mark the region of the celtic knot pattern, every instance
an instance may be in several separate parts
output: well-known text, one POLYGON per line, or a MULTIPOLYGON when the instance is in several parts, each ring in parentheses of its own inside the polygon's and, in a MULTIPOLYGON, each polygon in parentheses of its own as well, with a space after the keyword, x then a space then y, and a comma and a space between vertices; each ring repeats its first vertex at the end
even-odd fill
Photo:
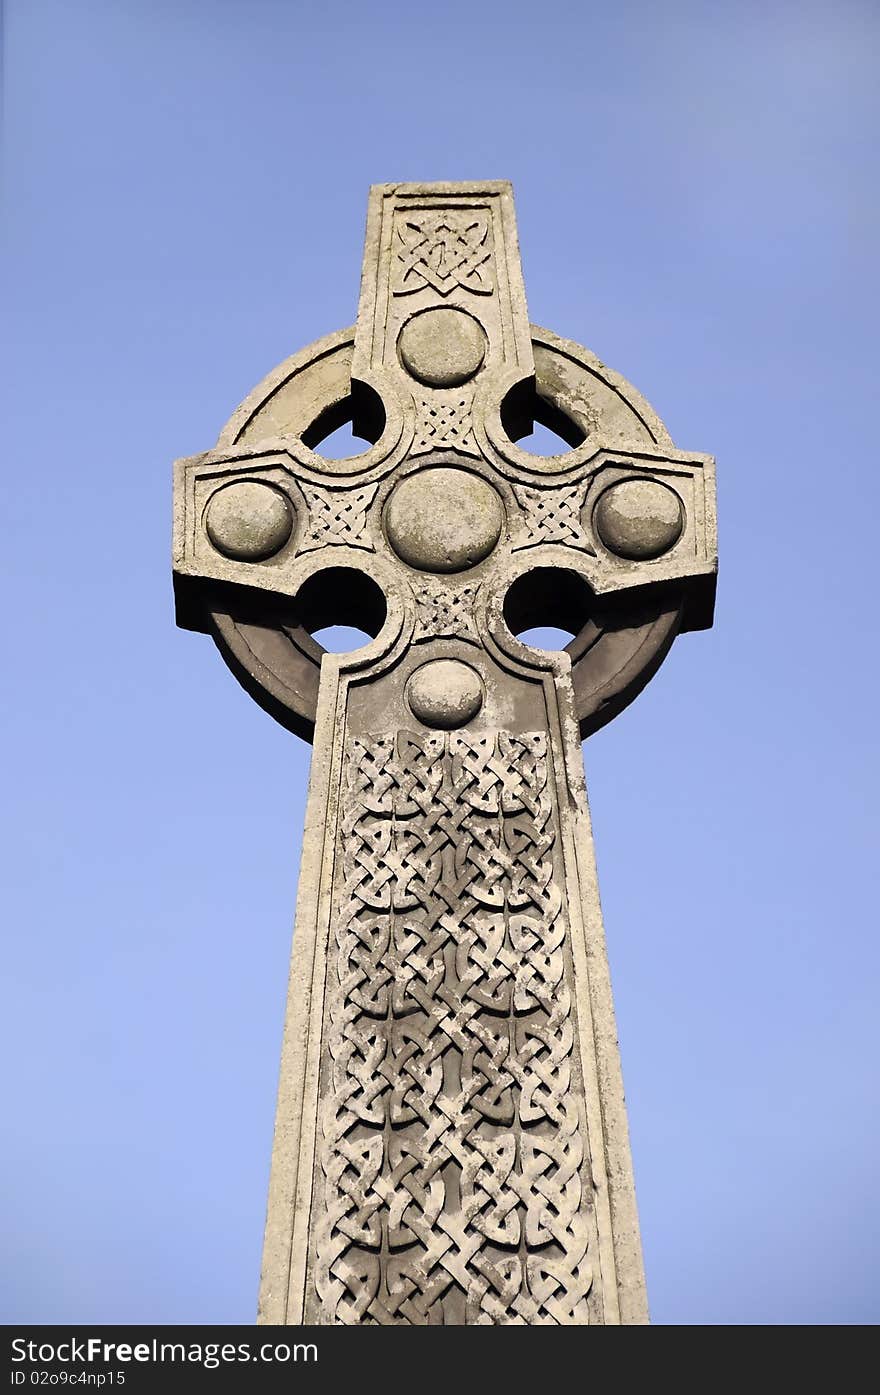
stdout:
POLYGON ((417 420, 411 455, 422 454, 437 448, 451 448, 462 453, 478 457, 480 453, 473 434, 472 425, 473 392, 453 394, 434 392, 430 398, 416 399, 417 420))
POLYGON ((374 545, 366 530, 367 517, 379 485, 373 484, 358 488, 333 490, 302 482, 300 486, 305 497, 309 511, 308 527, 299 548, 303 553, 327 545, 345 545, 374 550, 374 545))
POLYGON ((582 526, 580 514, 586 488, 582 483, 574 486, 556 486, 547 490, 516 485, 515 492, 518 500, 525 511, 524 527, 526 531, 525 537, 516 544, 514 550, 546 543, 565 544, 595 555, 582 526))
POLYGON ((491 266, 492 246, 488 214, 468 210, 434 212, 421 210, 398 216, 396 223, 397 255, 395 261, 393 292, 397 295, 409 294, 428 286, 444 297, 459 288, 483 295, 493 294, 494 286, 491 266))
POLYGON ((467 584, 454 589, 434 583, 424 583, 413 587, 417 610, 414 639, 434 637, 459 637, 477 640, 478 636, 473 610, 477 587, 467 584))
POLYGON ((545 734, 483 733, 400 734, 351 741, 344 774, 341 884, 337 888, 328 962, 328 1052, 321 1083, 323 1204, 319 1206, 313 1262, 316 1320, 335 1323, 571 1324, 589 1322, 595 1225, 570 983, 566 917, 554 866, 554 819, 545 734))

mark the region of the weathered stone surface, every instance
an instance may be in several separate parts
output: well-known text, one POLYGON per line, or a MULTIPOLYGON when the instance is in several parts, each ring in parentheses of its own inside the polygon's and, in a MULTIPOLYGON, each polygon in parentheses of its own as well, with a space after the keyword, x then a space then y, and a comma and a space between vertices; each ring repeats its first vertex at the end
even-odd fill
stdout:
POLYGON ((358 323, 282 363, 234 414, 213 450, 176 464, 174 580, 180 624, 212 634, 235 675, 270 713, 315 744, 302 860, 259 1307, 263 1322, 547 1324, 646 1322, 647 1312, 623 1094, 579 742, 616 714, 652 676, 678 632, 711 624, 715 573, 713 461, 676 450, 658 417, 630 385, 581 347, 528 324, 509 184, 378 185, 371 192, 358 323), (311 633, 332 622, 361 625, 374 639, 352 655, 325 655, 311 633), (362 454, 340 461, 321 458, 320 440, 347 418, 370 443, 362 454), (561 654, 532 650, 516 636, 536 623, 568 628, 574 639, 561 654), (557 456, 533 456, 518 444, 536 417, 562 436, 557 456))
POLYGON ((456 659, 435 659, 417 669, 409 679, 406 689, 406 699, 410 709, 417 720, 432 728, 454 729, 464 725, 475 717, 483 703, 483 685, 478 673, 468 665, 456 659))
POLYGON ((251 481, 240 481, 224 485, 211 496, 205 511, 205 529, 211 542, 224 556, 244 561, 261 561, 277 553, 290 538, 293 524, 293 510, 287 496, 267 483, 251 481))
POLYGON ((681 535, 683 523, 683 511, 680 496, 665 484, 655 480, 629 479, 612 485, 602 493, 596 505, 594 519, 597 536, 614 553, 629 560, 648 560, 661 556, 675 545, 681 535))
POLYGON ((475 375, 485 358, 486 338, 478 322, 464 311, 451 307, 436 307, 422 311, 404 324, 398 340, 400 359, 407 371, 422 384, 433 387, 449 387, 461 385, 475 375))
POLYGON ((412 567, 429 572, 458 572, 474 566, 488 557, 497 544, 504 521, 504 512, 498 492, 480 475, 458 468, 441 467, 424 469, 403 479, 393 489, 385 509, 385 534, 394 552, 412 567))

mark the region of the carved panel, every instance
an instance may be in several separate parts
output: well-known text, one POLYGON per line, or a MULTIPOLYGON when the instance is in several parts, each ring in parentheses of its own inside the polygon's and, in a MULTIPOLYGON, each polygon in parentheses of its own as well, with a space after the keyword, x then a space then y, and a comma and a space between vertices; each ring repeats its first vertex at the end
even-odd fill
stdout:
POLYGON ((309 523, 300 550, 304 552, 329 545, 345 545, 375 550, 367 531, 367 517, 379 485, 372 484, 358 488, 338 489, 324 488, 301 481, 300 486, 309 508, 309 523))
POLYGON ((572 486, 559 485, 550 489, 541 489, 520 485, 515 487, 515 494, 525 513, 523 521, 524 535, 516 542, 515 549, 544 544, 565 544, 594 554, 582 527, 580 513, 585 494, 585 486, 582 482, 572 486))
POLYGON ((417 455, 441 448, 451 449, 479 458, 480 452, 473 433, 472 412, 474 395, 472 390, 460 390, 456 392, 443 392, 435 391, 421 398, 416 398, 416 425, 411 454, 417 455))
POLYGON ((548 778, 547 736, 498 733, 399 734, 351 741, 344 775, 341 885, 337 890, 327 969, 328 1055, 324 1068, 321 1167, 314 1259, 313 1320, 335 1323, 569 1324, 589 1322, 595 1230, 571 986, 566 914, 554 862, 557 818, 548 778))
POLYGON ((457 637, 478 640, 477 628, 473 610, 477 587, 465 584, 455 589, 431 582, 412 587, 416 603, 415 639, 433 637, 457 637))
POLYGON ((480 295, 492 294, 494 287, 491 262, 493 248, 489 215, 485 212, 466 209, 434 211, 421 209, 398 212, 395 222, 395 254, 393 294, 405 295, 429 286, 444 298, 458 288, 480 295))

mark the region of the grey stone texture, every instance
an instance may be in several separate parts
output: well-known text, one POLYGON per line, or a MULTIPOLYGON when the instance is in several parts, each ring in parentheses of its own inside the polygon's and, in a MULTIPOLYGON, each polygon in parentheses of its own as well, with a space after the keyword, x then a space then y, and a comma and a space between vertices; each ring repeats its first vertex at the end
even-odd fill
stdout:
POLYGON ((259 1320, 266 1323, 527 1324, 646 1323, 647 1307, 621 1075, 580 745, 642 690, 680 632, 711 625, 716 567, 713 460, 675 448, 657 415, 627 382, 581 347, 528 323, 510 185, 489 183, 375 185, 370 196, 358 323, 289 358, 257 387, 224 428, 214 449, 175 464, 174 574, 178 624, 210 634, 234 673, 265 710, 314 746, 299 886, 266 1229, 259 1320), (351 654, 326 655, 312 633, 332 622, 359 625, 373 638, 351 654), (319 443, 346 419, 369 446, 344 461, 322 457, 319 443), (572 642, 561 652, 537 651, 516 637, 539 623, 569 630, 572 642), (558 455, 538 457, 519 444, 537 419, 561 436, 558 455))

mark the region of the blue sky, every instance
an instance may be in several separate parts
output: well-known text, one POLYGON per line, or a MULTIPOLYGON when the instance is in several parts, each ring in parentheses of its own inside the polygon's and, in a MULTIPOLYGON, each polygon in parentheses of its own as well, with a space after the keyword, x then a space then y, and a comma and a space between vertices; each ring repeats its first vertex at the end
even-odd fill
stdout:
POLYGON ((310 4, 285 0, 7 0, 4 19, 3 237, 5 497, 4 596, 3 1007, 4 1112, 0 1161, 0 1321, 250 1322, 255 1310, 279 1049, 309 748, 274 725, 235 684, 208 639, 174 630, 170 574, 170 460, 208 447, 235 406, 275 362, 355 316, 367 189, 376 180, 506 177, 514 182, 530 318, 586 344, 648 396, 680 447, 717 454, 722 565, 715 630, 682 638, 644 695, 584 748, 625 1072, 651 1307, 657 1323, 862 1322, 878 1320, 877 921, 877 445, 878 9, 869 2, 581 3, 310 4))

